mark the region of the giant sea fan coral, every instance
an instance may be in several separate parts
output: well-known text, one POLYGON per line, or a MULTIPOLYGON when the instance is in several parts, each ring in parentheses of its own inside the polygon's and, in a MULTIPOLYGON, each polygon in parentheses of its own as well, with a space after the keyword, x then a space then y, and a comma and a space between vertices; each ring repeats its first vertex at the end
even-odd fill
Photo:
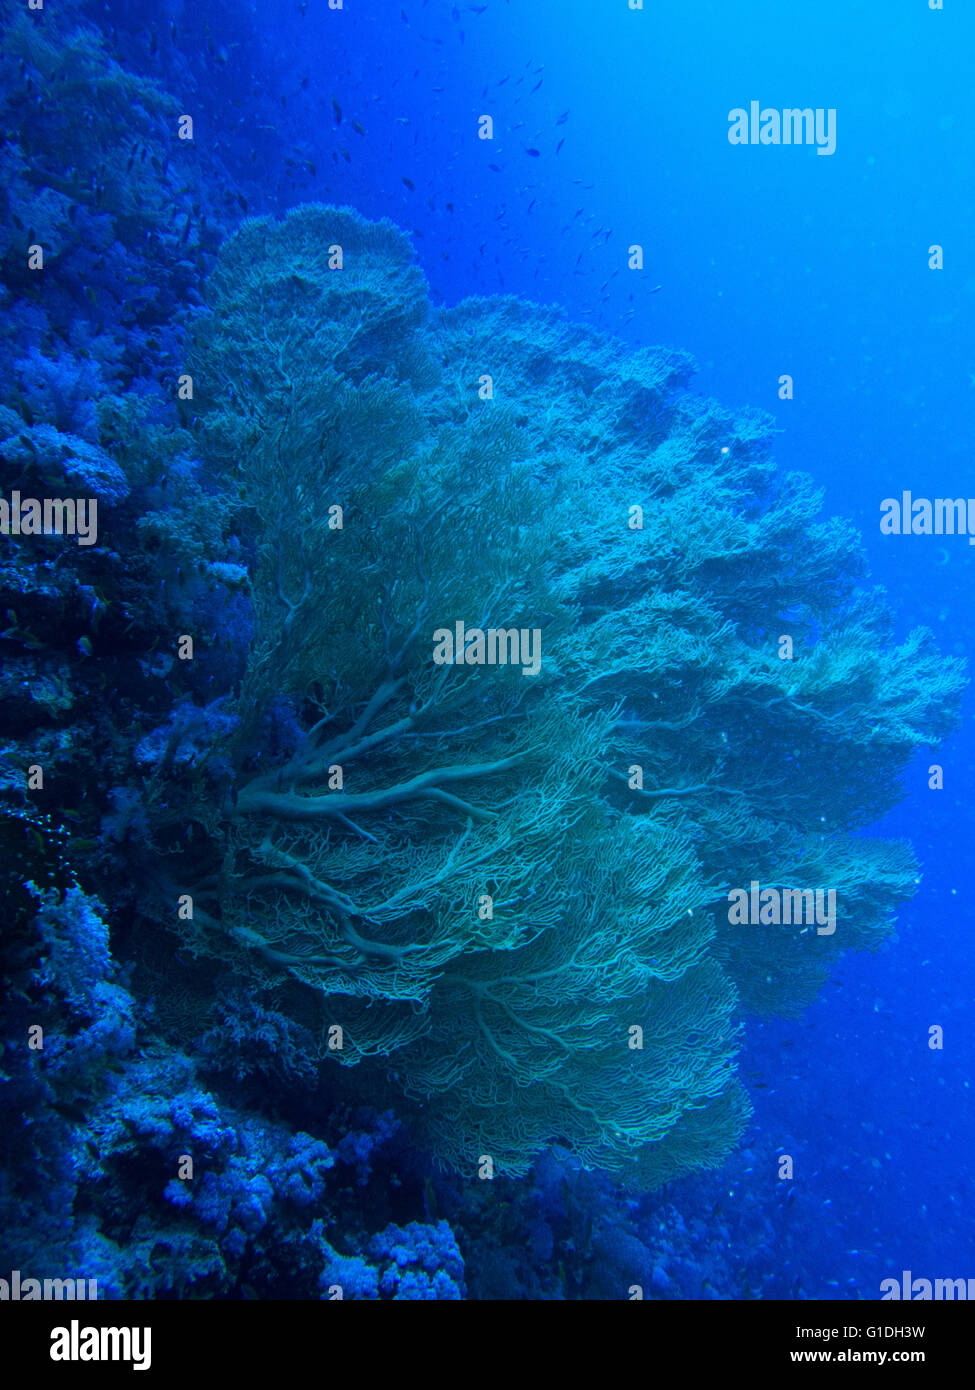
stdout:
POLYGON ((852 835, 896 799, 898 774, 915 745, 940 740, 952 725, 962 676, 922 632, 894 647, 881 599, 856 589, 861 563, 848 525, 817 520, 819 500, 804 478, 778 475, 767 455, 769 421, 752 413, 735 417, 687 394, 690 359, 660 350, 636 352, 518 299, 473 300, 433 316, 408 242, 389 223, 369 224, 348 209, 302 207, 282 220, 249 220, 223 249, 191 363, 201 402, 200 444, 214 469, 237 479, 258 531, 257 636, 238 698, 233 804, 194 808, 221 846, 219 865, 184 884, 197 910, 178 927, 187 946, 258 980, 286 980, 287 1009, 322 1042, 323 1058, 384 1068, 410 1097, 440 1160, 471 1175, 487 1154, 501 1171, 520 1173, 551 1140, 645 1187, 721 1158, 735 1142, 748 1108, 734 1075, 740 997, 761 1008, 795 1008, 809 997, 836 951, 881 940, 915 873, 910 851, 852 835), (726 892, 748 880, 839 888, 841 918, 834 938, 788 928, 728 927, 726 892), (456 624, 541 632, 542 670, 529 678, 516 665, 435 665, 432 634, 456 624), (258 740, 281 697, 300 710, 305 734, 286 760, 269 766, 258 740), (779 660, 779 633, 794 636, 796 660, 779 660))

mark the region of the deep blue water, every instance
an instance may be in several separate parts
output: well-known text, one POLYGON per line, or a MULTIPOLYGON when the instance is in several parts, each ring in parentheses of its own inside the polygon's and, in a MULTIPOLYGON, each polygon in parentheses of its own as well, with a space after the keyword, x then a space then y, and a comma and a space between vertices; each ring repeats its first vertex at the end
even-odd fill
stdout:
MULTIPOLYGON (((95 306, 72 351, 89 335, 123 344, 129 367, 112 378, 115 393, 152 394, 159 372, 171 375, 217 249, 243 219, 313 202, 350 206, 367 219, 389 218, 411 236, 435 304, 503 293, 549 305, 634 347, 656 344, 689 352, 699 364, 692 389, 729 407, 756 407, 775 416, 777 465, 811 474, 826 505, 858 528, 872 579, 886 589, 898 641, 919 625, 931 628, 943 654, 972 659, 975 548, 962 536, 882 536, 879 523, 883 498, 975 495, 975 335, 971 102, 975 13, 957 0, 934 12, 924 0, 691 0, 634 11, 622 0, 487 0, 480 4, 239 3, 88 0, 31 17, 55 47, 77 22, 92 24, 104 41, 99 61, 154 80, 195 118, 195 138, 164 220, 170 230, 191 222, 186 283, 165 283, 151 233, 118 217, 96 268, 77 261, 95 306), (729 144, 729 112, 754 100, 769 108, 834 108, 837 148, 729 144), (156 273, 162 286, 150 312, 126 315, 126 296, 156 273), (493 115, 495 139, 475 138, 481 113, 493 115), (628 247, 643 246, 644 270, 627 269, 628 247), (779 399, 782 375, 794 378, 794 400, 779 399), (943 269, 929 268, 931 246, 943 246, 943 269)), ((740 1149, 720 1170, 687 1176, 640 1201, 579 1192, 576 1208, 534 1227, 530 1275, 518 1262, 525 1229, 499 1226, 485 1258, 477 1196, 448 1186, 434 1198, 428 1154, 409 1144, 359 1183, 346 1177, 354 1220, 332 1192, 333 1246, 349 1257, 367 1249, 362 1231, 447 1219, 466 1263, 469 1296, 613 1296, 581 1270, 592 1261, 574 1225, 587 1210, 617 1242, 642 1241, 656 1297, 876 1298, 887 1276, 975 1277, 975 1153, 971 848, 974 841, 972 695, 965 691, 960 725, 937 754, 921 748, 903 772, 903 801, 870 832, 911 841, 922 867, 916 897, 900 906, 896 936, 875 955, 846 955, 800 1019, 748 1020, 739 1069, 755 1110, 740 1149), (797 1172, 789 1193, 775 1178, 775 1153, 793 1154, 797 1172), (927 789, 930 763, 944 765, 944 790, 927 789), (563 1264, 560 1295, 538 1271, 563 1264), (944 1027, 943 1051, 927 1047, 930 1026, 944 1027), (392 1177, 413 1195, 390 1196, 392 1177)), ((86 312, 81 293, 40 332, 15 258, 32 222, 21 170, 35 162, 34 197, 50 174, 71 181, 82 163, 68 147, 60 168, 34 128, 52 120, 38 66, 6 56, 3 71, 6 125, 23 163, 0 170, 22 228, 5 243, 4 402, 20 412, 12 364, 35 343, 50 358, 86 312)), ((266 1103, 265 1116, 337 1147, 359 1130, 381 1148, 376 1118, 355 1122, 320 1093, 306 1114, 266 1103)), ((129 936, 130 894, 107 902, 106 861, 100 879, 81 883, 102 899, 118 959, 138 954, 129 936)), ((147 1280, 143 1293, 179 1297, 206 1275, 188 1263, 170 1287, 147 1280)), ((35 1265, 66 1250, 38 1219, 35 1265)), ((534 1222, 563 1177, 537 1176, 534 1222)), ((82 242, 97 211, 86 192, 73 223, 82 242)), ((104 1236, 123 1248, 132 1228, 103 1218, 104 1236)), ((12 1108, 54 1105, 25 1084, 12 1108)), ((461 1280, 441 1249, 441 1297, 461 1280)), ((71 1224, 108 1199, 76 1195, 71 1224)), ((66 793, 45 806, 56 818, 73 804, 66 793)), ((253 1094, 225 1101, 262 1116, 253 1094)), ((31 659, 7 634, 6 659, 31 659)))

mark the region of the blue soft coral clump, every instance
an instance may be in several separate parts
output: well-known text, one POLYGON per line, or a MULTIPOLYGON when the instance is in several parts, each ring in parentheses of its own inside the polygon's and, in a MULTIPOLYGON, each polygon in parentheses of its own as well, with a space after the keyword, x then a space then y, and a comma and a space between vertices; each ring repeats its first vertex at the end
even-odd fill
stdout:
POLYGON ((37 930, 44 954, 35 975, 36 982, 49 997, 57 1000, 68 1015, 61 1026, 47 1029, 43 1055, 46 1072, 55 1083, 79 1080, 109 1059, 127 1056, 135 1044, 134 1004, 128 992, 116 982, 116 968, 109 951, 108 929, 100 914, 100 904, 71 885, 62 897, 53 889, 38 895, 37 930))
POLYGON ((37 894, 39 902, 36 924, 43 951, 42 961, 37 973, 37 982, 44 990, 57 996, 72 1014, 90 1017, 96 1011, 97 987, 114 973, 109 946, 109 932, 94 900, 89 898, 76 886, 70 886, 62 897, 53 889, 37 894))
POLYGON ((269 1158, 267 1172, 276 1190, 283 1200, 290 1202, 299 1210, 319 1203, 325 1190, 325 1175, 334 1165, 334 1156, 326 1144, 301 1131, 286 1136, 281 1134, 282 1142, 269 1158))
POLYGON ((297 1277, 304 1242, 302 1213, 324 1200, 327 1174, 336 1160, 327 1145, 311 1136, 221 1104, 197 1082, 191 1061, 169 1050, 132 1065, 118 1089, 93 1117, 92 1128, 99 1136, 97 1169, 89 1175, 94 1179, 111 1175, 122 1157, 143 1167, 148 1182, 176 1172, 183 1158, 192 1159, 193 1175, 186 1178, 169 1177, 157 1190, 173 1213, 174 1226, 161 1217, 157 1229, 167 1233, 170 1257, 159 1272, 162 1287, 170 1287, 172 1261, 193 1261, 182 1277, 190 1281, 202 1277, 215 1278, 225 1291, 239 1275, 239 1263, 250 1251, 269 1281, 288 1274, 289 1259, 297 1265, 289 1277, 297 1277))
POLYGON ((321 1222, 314 1224, 325 1263, 318 1280, 321 1299, 331 1301, 352 1299, 375 1300, 379 1298, 379 1271, 361 1256, 342 1256, 333 1249, 320 1233, 321 1222))
POLYGON ((379 1287, 384 1296, 397 1300, 461 1300, 464 1296, 464 1262, 452 1230, 445 1220, 430 1224, 412 1222, 402 1228, 391 1224, 373 1238, 368 1251, 381 1265, 385 1263, 380 1276, 379 1287))
POLYGON ((404 1227, 391 1224, 369 1241, 367 1253, 374 1263, 370 1263, 360 1254, 346 1256, 338 1254, 325 1239, 320 1220, 313 1223, 312 1232, 318 1242, 324 1264, 319 1277, 320 1297, 327 1300, 381 1298, 402 1301, 456 1301, 465 1298, 464 1263, 451 1228, 445 1220, 430 1224, 413 1222, 404 1227))
POLYGON ((340 1162, 355 1169, 357 1185, 363 1186, 367 1184, 372 1172, 372 1162, 375 1151, 385 1144, 400 1128, 400 1123, 391 1110, 377 1113, 364 1108, 356 1112, 353 1122, 356 1127, 348 1130, 336 1146, 335 1153, 340 1162))
POLYGON ((135 757, 139 765, 158 768, 168 765, 177 768, 198 767, 204 765, 213 747, 231 735, 237 727, 238 720, 226 707, 228 703, 226 697, 221 697, 204 707, 198 707, 188 700, 181 701, 174 708, 167 722, 147 734, 136 746, 135 757))
POLYGON ((23 427, 0 442, 0 454, 8 465, 35 470, 48 488, 63 489, 71 494, 91 496, 108 505, 118 505, 129 495, 130 487, 123 470, 98 444, 74 434, 60 431, 49 423, 40 423, 29 429, 23 427))
POLYGON ((97 364, 92 358, 74 355, 63 343, 51 349, 48 356, 32 343, 25 355, 13 363, 16 386, 31 415, 64 431, 76 434, 91 442, 97 441, 97 416, 95 404, 105 393, 106 388, 97 364))

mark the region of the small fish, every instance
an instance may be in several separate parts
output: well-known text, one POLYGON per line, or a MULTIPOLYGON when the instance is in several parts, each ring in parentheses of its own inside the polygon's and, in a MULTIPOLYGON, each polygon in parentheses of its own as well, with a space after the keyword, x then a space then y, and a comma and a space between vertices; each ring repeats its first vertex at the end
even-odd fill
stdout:
POLYGON ((402 176, 402 182, 410 191, 414 191, 415 185, 413 181, 406 176, 402 176))
POLYGON ((490 163, 488 167, 492 170, 496 172, 501 172, 501 168, 495 163, 490 163))
POLYGON ((564 137, 559 140, 556 149, 556 154, 557 156, 565 142, 564 137))
POLYGON ((555 124, 558 126, 565 124, 570 114, 568 109, 557 117, 555 124))
POLYGON ((332 94, 331 98, 331 102, 336 125, 340 125, 342 122, 342 109, 336 98, 332 94))
POLYGON ((529 156, 534 157, 540 157, 540 151, 533 147, 525 147, 525 151, 529 156))
POLYGON ((353 120, 351 123, 353 130, 360 135, 364 137, 366 133, 362 125, 357 120, 353 120))
POLYGON ((538 91, 544 81, 541 78, 531 90, 529 94, 533 94, 538 91))

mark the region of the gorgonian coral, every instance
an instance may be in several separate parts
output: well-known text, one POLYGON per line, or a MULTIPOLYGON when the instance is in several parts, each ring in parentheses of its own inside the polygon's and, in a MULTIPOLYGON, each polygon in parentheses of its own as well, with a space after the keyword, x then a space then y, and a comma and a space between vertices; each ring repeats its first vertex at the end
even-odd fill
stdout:
POLYGON ((416 1116, 442 1161, 463 1171, 522 1171, 551 1140, 644 1186, 722 1158, 739 1134, 748 1106, 734 1076, 740 997, 762 1008, 794 1008, 810 995, 837 951, 880 941, 915 875, 909 850, 854 834, 896 800, 898 776, 913 748, 950 730, 963 677, 922 632, 896 647, 881 598, 857 587, 863 566, 849 525, 818 519, 820 500, 803 477, 778 475, 768 456, 769 420, 751 413, 734 416, 686 392, 692 365, 681 353, 629 350, 548 310, 512 299, 473 300, 433 315, 407 240, 388 223, 369 224, 349 210, 304 206, 282 220, 249 220, 222 250, 190 365, 200 400, 199 444, 214 471, 236 481, 254 520, 256 639, 235 707, 233 798, 221 809, 202 800, 194 813, 220 847, 209 872, 183 875, 195 909, 178 924, 187 947, 278 989, 279 1005, 321 1042, 323 1059, 381 1068, 417 1103, 416 1116), (841 912, 833 937, 792 927, 729 926, 726 892, 750 880, 837 887, 841 912), (505 633, 494 664, 465 637, 448 664, 433 658, 458 625, 505 633), (296 710, 301 730, 275 759, 266 731, 271 709, 296 710), (523 631, 542 654, 537 675, 513 660, 523 631))

